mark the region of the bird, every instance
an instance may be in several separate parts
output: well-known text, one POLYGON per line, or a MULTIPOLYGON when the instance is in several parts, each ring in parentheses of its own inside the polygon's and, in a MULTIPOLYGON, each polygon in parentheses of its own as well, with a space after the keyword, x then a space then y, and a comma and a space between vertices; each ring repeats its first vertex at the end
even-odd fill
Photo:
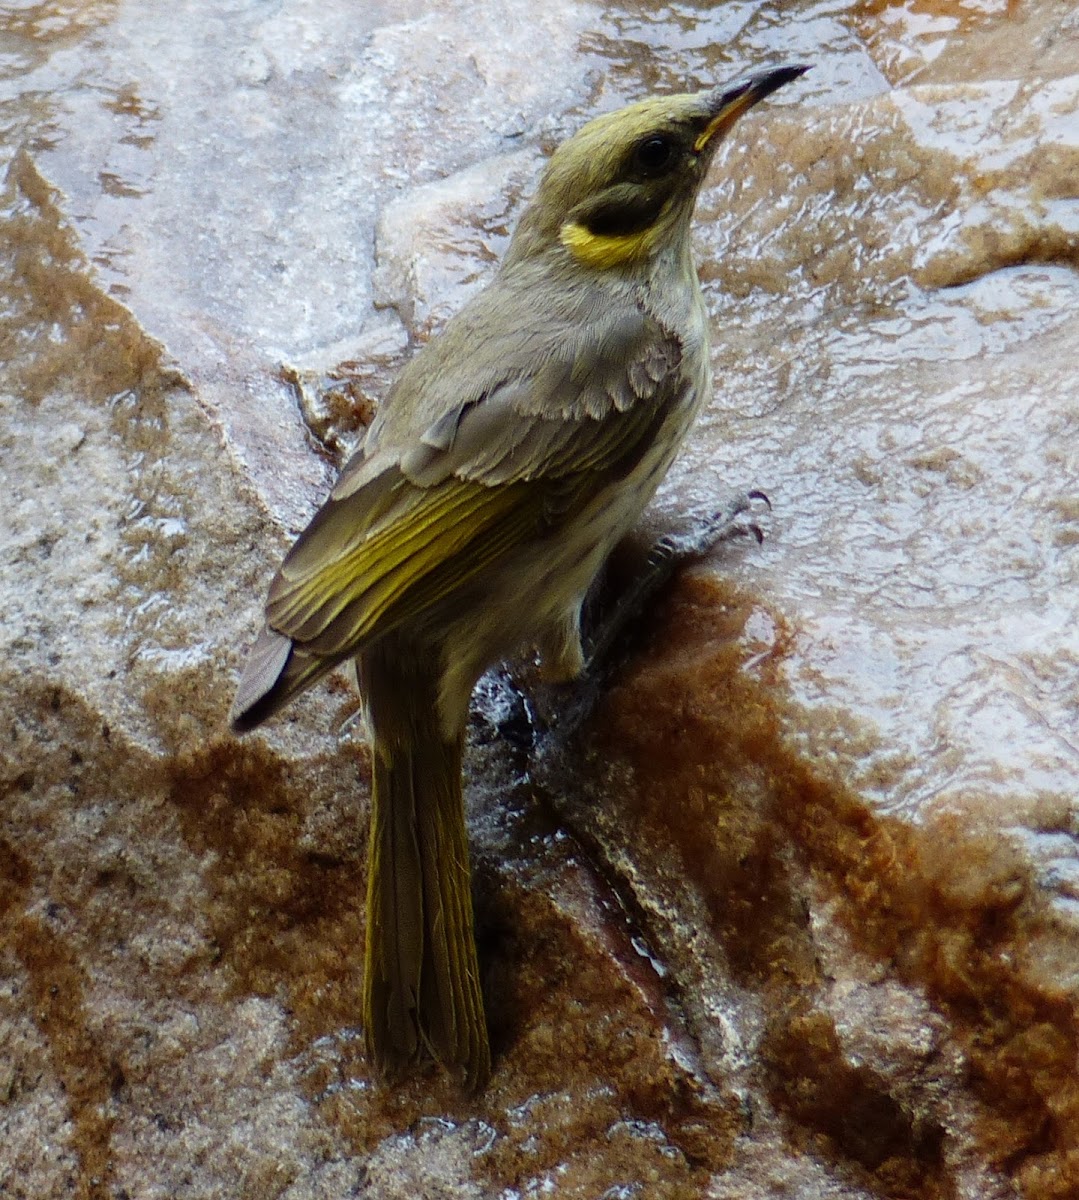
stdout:
POLYGON ((716 148, 742 114, 810 68, 785 64, 706 91, 654 96, 594 118, 553 151, 493 278, 405 365, 326 500, 287 554, 268 588, 264 626, 248 655, 229 718, 237 734, 259 725, 340 663, 354 659, 371 743, 371 787, 362 1022, 372 1073, 387 1082, 431 1058, 467 1091, 484 1087, 491 1060, 474 929, 462 765, 470 699, 475 683, 492 664, 533 648, 547 681, 573 680, 587 667, 581 634, 582 604, 613 548, 632 528, 668 469, 696 415, 712 396, 708 319, 691 251, 691 216, 716 148))

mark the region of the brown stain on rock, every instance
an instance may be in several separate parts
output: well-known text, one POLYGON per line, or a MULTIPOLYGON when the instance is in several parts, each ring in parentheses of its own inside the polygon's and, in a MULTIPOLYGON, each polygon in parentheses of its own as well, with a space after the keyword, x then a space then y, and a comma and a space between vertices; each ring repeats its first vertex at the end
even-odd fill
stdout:
POLYGON ((41 917, 26 910, 36 876, 30 862, 8 840, 0 839, 0 941, 14 950, 27 975, 31 1014, 45 1041, 55 1074, 65 1095, 73 1128, 72 1144, 80 1159, 80 1176, 71 1182, 71 1194, 81 1200, 98 1200, 110 1195, 111 1138, 114 1120, 111 1108, 112 1095, 125 1085, 121 1065, 109 1060, 94 1038, 88 1020, 84 993, 85 973, 70 945, 41 917))
POLYGON ((92 1034, 86 1008, 83 968, 70 946, 43 921, 25 914, 15 920, 6 934, 27 970, 35 1020, 47 1041, 55 1071, 67 1099, 75 1129, 73 1141, 80 1157, 81 1173, 72 1193, 77 1197, 96 1200, 113 1194, 110 1184, 112 1130, 116 1119, 112 1111, 112 1096, 124 1087, 124 1073, 119 1063, 109 1060, 92 1034))
POLYGON ((754 604, 712 578, 685 577, 657 619, 652 646, 614 688, 597 721, 599 761, 630 760, 634 781, 621 803, 627 838, 636 848, 671 844, 708 898, 716 937, 736 977, 765 996, 769 1018, 762 1044, 764 1083, 775 1106, 792 1118, 794 1140, 805 1138, 852 1168, 884 1196, 950 1197, 957 1192, 946 1157, 947 1132, 931 1095, 897 1088, 868 1068, 852 1065, 816 995, 828 982, 817 959, 805 888, 821 888, 855 946, 931 998, 968 1063, 968 1085, 981 1107, 978 1138, 984 1158, 1038 1200, 1075 1195, 1079 1187, 1079 1091, 1075 1008, 1071 998, 1016 968, 1012 952, 1036 933, 1043 904, 1027 871, 998 840, 955 817, 940 817, 923 828, 876 811, 785 744, 775 665, 783 658, 783 632, 756 678, 741 669, 746 650, 737 639, 754 604))
POLYGON ((81 380, 84 391, 102 397, 117 395, 142 380, 157 377, 176 379, 176 373, 163 367, 161 346, 138 328, 127 309, 100 290, 87 268, 86 259, 73 230, 63 219, 60 193, 46 181, 25 149, 13 156, 0 197, 0 211, 5 233, 0 269, 5 310, 0 325, 0 359, 5 365, 11 388, 25 401, 33 404, 74 377, 81 380), (63 337, 43 337, 30 353, 25 330, 52 330, 63 329, 63 337))
POLYGON ((521 838, 521 856, 496 864, 480 859, 476 870, 477 922, 495 1066, 494 1077, 482 1095, 464 1095, 433 1067, 383 1087, 352 1085, 367 1072, 360 1048, 331 1056, 308 1074, 307 1085, 323 1118, 341 1131, 357 1154, 371 1155, 406 1130, 418 1138, 428 1122, 459 1130, 475 1127, 487 1131, 474 1155, 477 1173, 491 1188, 529 1191, 557 1182, 558 1195, 584 1198, 649 1180, 655 1196, 687 1200, 702 1194, 712 1173, 728 1164, 741 1120, 731 1097, 703 1084, 671 1054, 661 995, 631 968, 635 955, 615 920, 603 912, 604 888, 578 856, 578 846, 565 841, 521 838))
POLYGON ((772 1103, 795 1122, 790 1139, 804 1150, 824 1150, 829 1158, 858 1169, 865 1182, 886 1196, 955 1197, 955 1186, 942 1156, 943 1126, 931 1116, 914 1111, 876 1070, 862 1064, 852 1064, 841 1045, 832 1016, 816 1007, 811 993, 780 1008, 771 1018, 761 1049, 772 1103))
MULTIPOLYGON (((80 863, 72 862, 57 870, 43 841, 50 837, 53 816, 41 799, 50 794, 76 802, 86 780, 94 779, 101 766, 91 748, 99 743, 99 725, 83 704, 58 687, 25 687, 18 715, 6 731, 8 753, 0 780, 0 809, 9 817, 26 802, 37 814, 36 819, 14 818, 11 837, 0 839, 0 942, 13 950, 26 974, 29 1012, 40 1033, 60 1089, 64 1093, 73 1149, 79 1158, 78 1174, 66 1182, 71 1195, 86 1200, 117 1195, 113 1179, 113 1131, 126 1086, 124 1065, 101 1037, 91 1000, 92 966, 81 938, 65 928, 61 916, 84 908, 87 881, 80 863)), ((89 925, 100 919, 100 911, 81 913, 89 925)), ((131 764, 125 762, 113 776, 122 775, 131 764)))
POLYGON ((503 885, 499 897, 508 931, 497 966, 500 986, 489 988, 495 1045, 504 1047, 503 1067, 486 1100, 504 1137, 491 1152, 492 1165, 505 1186, 516 1187, 563 1164, 571 1164, 567 1173, 558 1176, 574 1195, 597 1195, 621 1177, 626 1184, 651 1177, 661 1159, 668 1164, 663 1176, 673 1195, 699 1195, 711 1173, 727 1165, 742 1120, 732 1097, 696 1075, 670 1051, 671 1016, 660 988, 635 966, 640 961, 617 914, 606 909, 603 883, 577 858, 575 846, 565 857, 548 847, 546 861, 503 885), (523 1104, 530 1118, 498 1119, 499 1112, 520 1110, 523 1104), (550 1125, 531 1110, 546 1109, 550 1125))
MULTIPOLYGON (((256 739, 244 742, 228 739, 178 759, 170 765, 168 791, 186 841, 195 853, 211 857, 205 875, 209 898, 205 915, 216 952, 216 965, 228 971, 233 994, 278 997, 288 1009, 297 1045, 341 1027, 356 1025, 362 966, 364 874, 362 861, 366 843, 366 808, 358 799, 355 817, 357 835, 344 852, 325 852, 303 840, 303 820, 310 797, 310 780, 302 767, 278 757, 256 739)), ((357 794, 364 795, 363 773, 357 771, 357 794)))

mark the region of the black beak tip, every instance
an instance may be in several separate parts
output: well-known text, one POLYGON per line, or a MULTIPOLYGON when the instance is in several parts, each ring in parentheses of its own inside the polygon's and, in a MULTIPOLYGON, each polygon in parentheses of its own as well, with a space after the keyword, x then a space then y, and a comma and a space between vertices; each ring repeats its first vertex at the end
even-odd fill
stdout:
POLYGON ((756 104, 783 86, 798 78, 811 69, 812 64, 789 64, 757 72, 715 90, 711 95, 711 107, 714 112, 719 112, 724 108, 741 100, 747 107, 756 104))
POLYGON ((783 77, 783 83, 788 82, 804 74, 813 68, 813 64, 809 63, 802 63, 800 64, 791 64, 776 68, 777 72, 783 77))
POLYGON ((805 74, 812 68, 812 64, 790 64, 781 66, 755 74, 748 81, 750 90, 759 98, 766 96, 805 74))

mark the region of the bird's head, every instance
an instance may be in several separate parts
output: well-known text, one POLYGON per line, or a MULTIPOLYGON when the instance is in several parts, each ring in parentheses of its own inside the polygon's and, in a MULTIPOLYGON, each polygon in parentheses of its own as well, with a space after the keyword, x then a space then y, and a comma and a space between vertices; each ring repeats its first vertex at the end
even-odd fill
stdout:
POLYGON ((537 194, 522 217, 505 260, 508 266, 559 246, 565 249, 577 263, 600 270, 636 264, 665 250, 686 244, 693 205, 717 146, 742 114, 780 87, 805 73, 807 65, 778 67, 708 92, 655 97, 598 117, 558 147, 545 169, 537 194))

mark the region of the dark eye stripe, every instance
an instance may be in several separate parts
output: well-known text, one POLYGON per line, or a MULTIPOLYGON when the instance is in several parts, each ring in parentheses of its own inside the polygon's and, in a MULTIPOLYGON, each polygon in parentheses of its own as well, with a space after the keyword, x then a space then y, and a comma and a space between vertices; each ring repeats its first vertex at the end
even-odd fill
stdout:
POLYGON ((660 191, 626 198, 621 197, 617 200, 606 200, 589 207, 577 219, 592 235, 607 237, 628 235, 640 232, 654 224, 666 202, 668 196, 660 191))

